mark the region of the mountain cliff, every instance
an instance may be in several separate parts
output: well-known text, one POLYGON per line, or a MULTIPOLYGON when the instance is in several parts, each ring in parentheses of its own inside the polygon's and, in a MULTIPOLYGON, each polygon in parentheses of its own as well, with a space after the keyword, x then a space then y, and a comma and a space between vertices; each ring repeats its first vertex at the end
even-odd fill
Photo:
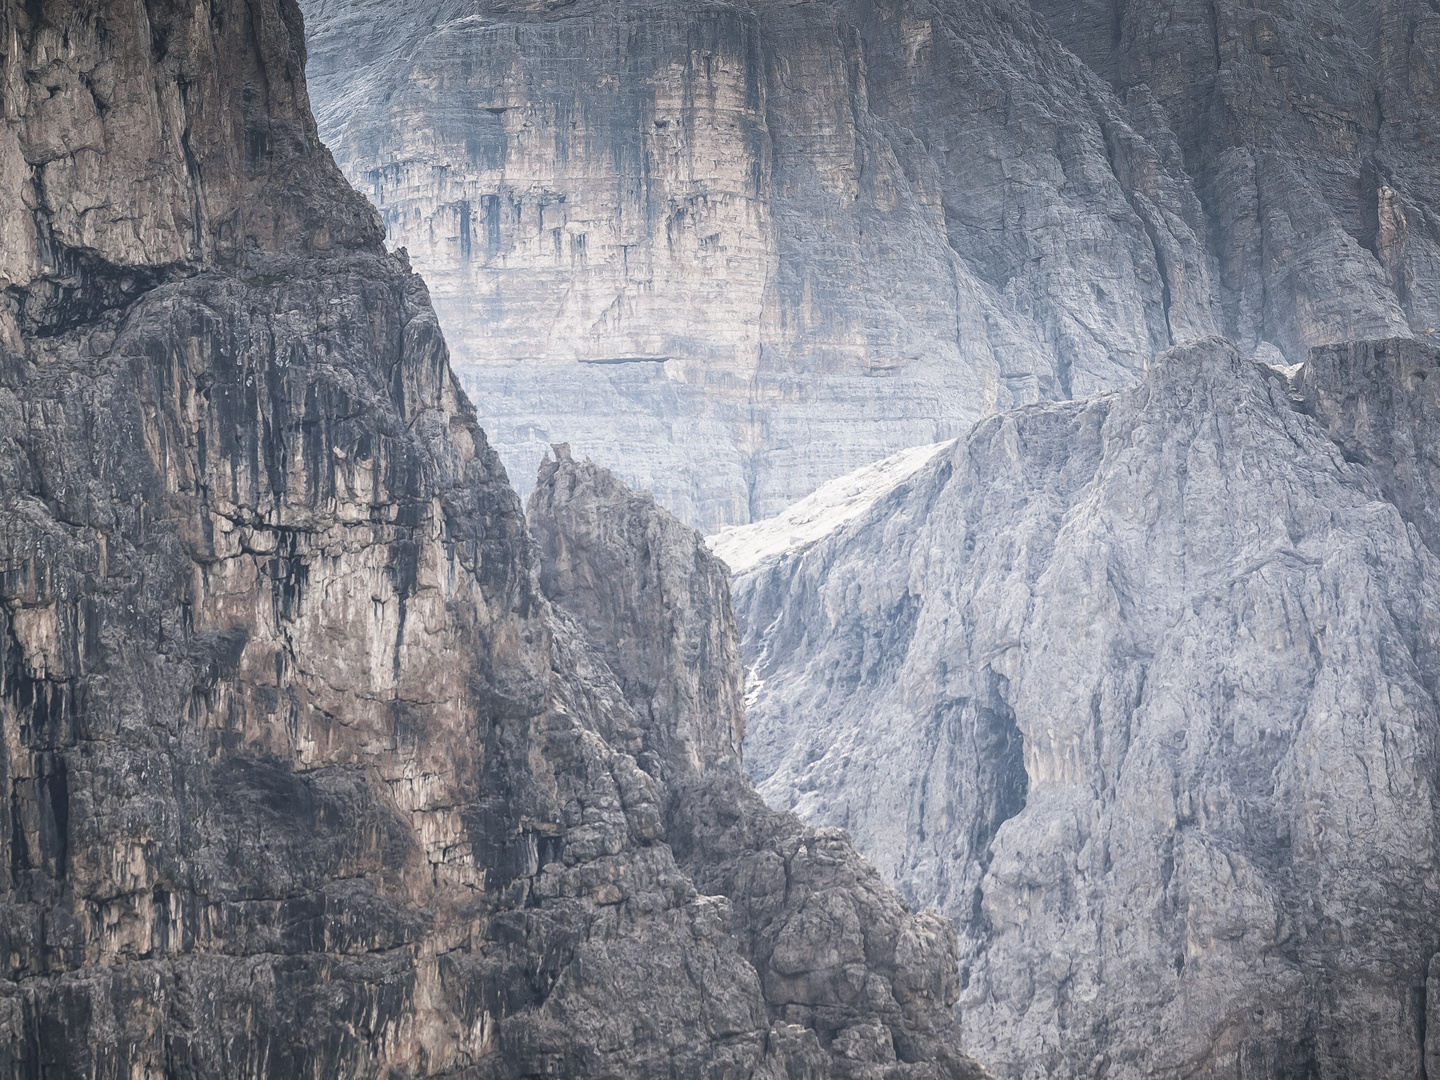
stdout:
POLYGON ((1416 1077, 1440 1056, 1432 958, 1440 949, 1440 565, 1436 556, 1437 350, 1406 339, 1318 348, 1295 385, 1215 338, 1162 354, 1139 387, 1076 403, 1033 407, 992 417, 831 534, 770 556, 737 578, 735 598, 752 683, 746 762, 766 800, 817 825, 843 826, 914 904, 936 905, 960 926, 965 1045, 999 1076, 1416 1077))
POLYGON ((346 174, 381 209, 391 242, 406 246, 432 285, 465 380, 510 470, 526 485, 549 441, 564 438, 704 529, 767 518, 832 478, 906 447, 951 438, 991 411, 1134 384, 1156 351, 1215 332, 1272 362, 1301 363, 1312 345, 1397 335, 1433 338, 1439 323, 1434 15, 1422 0, 1282 4, 1018 0, 712 0, 599 2, 305 0, 322 132, 346 174))
POLYGON ((1243 343, 1270 340, 1296 363, 1312 345, 1401 334, 1440 344, 1440 181, 1440 149, 1440 14, 1425 0, 1381 0, 1372 4, 1327 0, 1251 4, 1225 0, 1174 3, 1151 0, 1032 0, 1054 33, 1128 99, 1141 96, 1164 118, 1206 211, 1208 248, 1217 272, 1228 335, 1243 343))
POLYGON ((727 568, 708 551, 702 539, 645 495, 637 495, 592 462, 576 463, 563 445, 543 466, 526 514, 540 551, 540 581, 558 609, 584 627, 596 650, 614 672, 636 717, 633 751, 668 791, 663 827, 677 862, 713 902, 728 903, 729 927, 756 973, 773 1023, 771 1041, 810 1049, 787 1064, 790 1074, 863 1078, 981 1077, 985 1074, 960 1050, 960 1033, 949 1012, 959 988, 954 926, 933 910, 912 915, 841 830, 807 828, 793 815, 770 811, 740 773, 739 749, 744 727, 743 691, 727 568))
MULTIPOLYGON (((287 0, 123 3, 0 4, 4 41, 0 273, 0 1052, 0 1073, 21 1078, 686 1076, 767 1077, 975 1077, 950 1016, 956 940, 938 916, 912 916, 843 840, 766 811, 737 775, 728 699, 694 706, 706 745, 730 749, 730 764, 702 759, 737 794, 689 797, 640 768, 628 749, 679 744, 662 704, 692 700, 666 669, 626 669, 623 686, 582 630, 545 598, 520 502, 456 380, 423 282, 381 246, 382 224, 320 146, 307 103, 299 10, 287 0), (781 890, 764 919, 734 912, 721 887, 748 866, 790 865, 821 903, 874 909, 861 938, 816 936, 802 892, 781 890), (777 955, 791 980, 783 1009, 768 984, 777 955), (643 677, 656 705, 638 712, 625 695, 643 677)), ((706 610, 694 633, 734 641, 725 610, 706 610)), ((729 650, 700 687, 738 685, 729 650)), ((655 605, 635 595, 612 618, 645 616, 655 605)), ((664 542, 699 546, 694 536, 661 529, 664 542)))
POLYGON ((1208 279, 1199 206, 1187 178, 1141 135, 1109 88, 1060 47, 1025 9, 1003 1, 961 5, 721 3, 395 4, 320 0, 306 6, 321 126, 346 175, 382 209, 392 242, 406 246, 429 280, 479 408, 517 474, 532 474, 547 437, 565 437, 698 525, 765 517, 828 479, 906 446, 952 436, 993 408, 1131 383, 1158 348, 1220 327, 1208 279))

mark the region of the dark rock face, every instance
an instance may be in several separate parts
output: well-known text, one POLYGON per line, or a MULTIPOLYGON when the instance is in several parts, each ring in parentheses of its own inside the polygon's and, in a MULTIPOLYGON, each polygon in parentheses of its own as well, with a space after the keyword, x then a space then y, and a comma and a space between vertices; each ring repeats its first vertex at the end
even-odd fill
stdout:
POLYGON ((526 512, 530 529, 538 544, 540 587, 556 605, 574 617, 619 680, 627 698, 644 720, 645 739, 631 750, 644 761, 655 757, 658 775, 680 777, 727 767, 738 769, 744 729, 744 677, 731 605, 728 568, 711 554, 700 535, 657 506, 652 496, 634 493, 605 469, 573 463, 567 445, 555 446, 557 460, 544 462, 526 512))
POLYGON ((775 1042, 791 1047, 793 1075, 875 1078, 981 1077, 983 1073, 960 1049, 960 1033, 949 1013, 959 989, 954 926, 934 911, 913 915, 838 829, 808 829, 795 816, 770 811, 739 772, 738 742, 744 719, 737 667, 722 672, 725 695, 695 694, 695 669, 705 674, 704 642, 722 643, 728 653, 736 638, 726 568, 706 550, 701 537, 645 496, 637 496, 592 462, 576 463, 563 445, 543 468, 528 508, 529 525, 540 541, 540 578, 552 600, 591 634, 644 723, 648 756, 666 776, 665 834, 680 866, 712 902, 724 903, 723 919, 759 979, 775 1042))
MULTIPOLYGON (((621 750, 615 733, 647 731, 602 657, 540 593, 520 503, 457 384, 423 283, 380 247, 378 223, 319 147, 305 102, 298 11, 288 2, 69 6, 57 1, 0 7, 6 37, 3 148, 6 306, 0 353, 0 1074, 19 1078, 590 1077, 819 1077, 844 1074, 810 1030, 776 1024, 745 935, 728 930, 725 899, 700 894, 664 839, 673 796, 621 750)), ((954 950, 921 954, 902 937, 876 970, 929 993, 954 950)), ((911 1071, 918 1076, 972 1075, 941 1052, 956 1040, 952 1025, 911 1071)), ((735 736, 722 715, 715 746, 735 736)))
POLYGON ((1306 411, 1317 419, 1350 460, 1365 464, 1432 553, 1440 553, 1440 412, 1440 353, 1412 341, 1393 341, 1356 343, 1315 349, 1302 374, 1301 386, 1306 411))
POLYGON ((1000 1076, 1415 1078, 1434 1047, 1432 958, 1440 944, 1440 565, 1430 544, 1437 508, 1433 375, 1440 351, 1407 340, 1318 349, 1298 388, 1216 339, 1166 352, 1137 389, 1003 414, 983 423, 859 517, 803 550, 774 557, 735 579, 735 599, 753 682, 745 758, 764 798, 815 825, 841 825, 915 905, 936 905, 959 925, 964 987, 959 998, 967 1049, 1000 1076))

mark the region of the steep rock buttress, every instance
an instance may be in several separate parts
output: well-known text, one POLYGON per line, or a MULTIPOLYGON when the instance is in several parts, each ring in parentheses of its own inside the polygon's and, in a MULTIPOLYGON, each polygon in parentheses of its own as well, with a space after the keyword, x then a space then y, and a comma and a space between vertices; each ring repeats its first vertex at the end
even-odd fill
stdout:
POLYGON ((914 904, 939 906, 960 927, 966 1047, 998 1075, 1411 1078, 1440 1044, 1429 1014, 1431 957, 1440 949, 1440 568, 1436 552, 1435 392, 1440 352, 1407 339, 1319 348, 1296 385, 1215 338, 1163 354, 1139 387, 1078 403, 1022 409, 985 421, 857 518, 804 548, 773 555, 736 579, 736 603, 752 680, 746 765, 766 799, 816 825, 841 825, 914 904))
POLYGON ((540 579, 556 606, 579 623, 615 673, 628 701, 645 721, 640 759, 664 779, 666 836, 679 864, 702 891, 721 899, 741 954, 754 966, 775 1031, 814 1041, 820 1075, 861 1078, 982 1077, 982 1071, 963 1053, 950 1010, 960 987, 954 928, 934 910, 914 915, 840 830, 807 828, 793 815, 769 810, 739 770, 744 708, 727 569, 709 552, 699 534, 589 461, 576 463, 563 445, 543 466, 526 515, 541 551, 540 579))
MULTIPOLYGON (((192 1077, 847 1076, 821 1045, 820 1021, 778 1019, 723 899, 701 894, 664 840, 673 795, 635 763, 617 733, 646 731, 600 653, 540 593, 521 505, 456 382, 423 282, 382 249, 380 223, 318 145, 306 98, 299 12, 290 0, 84 4, 45 0, 0 5, 3 39, 0 222, 0 890, 0 1072, 13 1077, 192 1077)), ((916 1076, 968 1076, 970 1065, 919 1057, 916 1076)))

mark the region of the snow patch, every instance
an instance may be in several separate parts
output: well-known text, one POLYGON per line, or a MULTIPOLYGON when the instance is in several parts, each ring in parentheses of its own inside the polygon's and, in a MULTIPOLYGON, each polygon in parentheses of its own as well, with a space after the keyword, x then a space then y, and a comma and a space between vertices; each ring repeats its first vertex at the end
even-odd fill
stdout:
POLYGON ((745 572, 770 557, 798 550, 819 540, 860 515, 914 474, 942 451, 954 445, 955 440, 910 448, 827 483, 810 495, 770 519, 746 525, 726 527, 705 538, 710 550, 729 566, 733 574, 745 572))

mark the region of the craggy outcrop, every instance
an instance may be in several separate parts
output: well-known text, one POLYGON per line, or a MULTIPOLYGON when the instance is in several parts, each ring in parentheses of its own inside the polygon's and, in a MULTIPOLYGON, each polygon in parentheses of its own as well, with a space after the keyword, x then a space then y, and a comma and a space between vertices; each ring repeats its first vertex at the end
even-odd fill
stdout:
POLYGON ((19 349, 19 333, 49 334, 81 325, 106 310, 127 305, 158 281, 211 261, 241 262, 250 251, 328 251, 360 247, 377 250, 384 231, 377 214, 343 182, 317 136, 303 77, 305 51, 298 11, 284 0, 183 5, 66 2, 51 1, 0 7, 4 52, 0 76, 4 104, 0 148, 0 339, 9 350, 19 349))
POLYGON ((1430 551, 1440 556, 1440 352, 1407 339, 1372 342, 1358 342, 1315 349, 1300 376, 1305 410, 1317 419, 1349 459, 1366 465, 1386 495, 1417 530, 1430 551))
POLYGON ((1440 564, 1429 545, 1440 500, 1434 470, 1436 349, 1397 340, 1319 350, 1297 386, 1215 338, 1162 354, 1139 387, 1072 404, 1033 407, 990 418, 832 535, 770 558, 736 579, 735 600, 753 680, 745 760, 765 799, 817 826, 842 826, 915 905, 936 904, 960 929, 965 1047, 999 1076, 1414 1078, 1438 1049, 1431 957, 1440 949, 1440 564))
POLYGON ((697 533, 657 506, 652 495, 635 493, 605 469, 573 463, 568 446, 560 443, 542 465, 526 516, 538 546, 540 583, 545 595, 578 621, 589 641, 600 651, 644 723, 646 742, 636 751, 651 771, 662 777, 692 775, 728 766, 738 770, 744 730, 744 676, 731 604, 728 572, 697 533))
POLYGON ((807 828, 793 815, 770 811, 736 767, 744 704, 738 697, 697 698, 694 686, 738 685, 738 667, 706 670, 729 659, 735 634, 727 571, 693 530, 589 461, 575 462, 565 446, 556 446, 556 460, 546 462, 529 503, 527 518, 540 543, 540 579, 552 601, 582 625, 612 665, 630 703, 645 716, 655 759, 666 777, 666 836, 680 866, 702 891, 720 898, 742 954, 758 973, 773 1029, 812 1051, 806 1065, 821 1074, 865 1080, 983 1076, 982 1071, 960 1050, 960 1033, 949 1011, 959 990, 955 927, 933 910, 914 915, 840 830, 807 828), (708 653, 696 641, 728 643, 708 653), (703 745, 722 748, 711 756, 695 752, 703 745))
POLYGON ((540 592, 522 509, 455 378, 423 282, 380 246, 380 227, 317 142, 305 99, 299 14, 291 0, 152 1, 144 5, 4 2, 4 127, 0 134, 5 314, 0 346, 0 1074, 20 1078, 589 1077, 821 1077, 834 1074, 813 1030, 775 1024, 745 938, 728 930, 726 901, 699 893, 664 841, 670 795, 611 736, 645 728, 600 656, 540 592))

